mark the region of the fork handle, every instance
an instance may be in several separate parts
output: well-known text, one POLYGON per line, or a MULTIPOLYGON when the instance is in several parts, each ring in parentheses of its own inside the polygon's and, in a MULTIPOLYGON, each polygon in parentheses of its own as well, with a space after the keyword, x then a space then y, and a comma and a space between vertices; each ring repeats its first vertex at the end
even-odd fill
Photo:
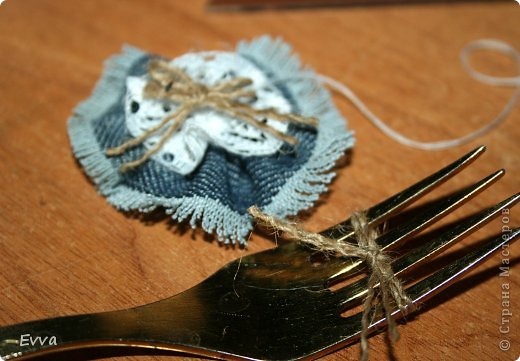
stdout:
POLYGON ((117 345, 117 338, 125 338, 127 333, 132 330, 126 330, 122 327, 114 327, 113 321, 133 318, 130 310, 103 313, 79 315, 45 319, 12 325, 0 329, 0 360, 22 359, 26 357, 68 349, 106 345, 117 345))
POLYGON ((190 332, 190 327, 183 327, 181 319, 176 328, 170 321, 168 325, 168 340, 164 339, 164 333, 157 326, 159 319, 148 319, 142 315, 147 312, 144 306, 131 309, 117 311, 50 318, 17 324, 0 328, 0 361, 16 359, 21 360, 29 357, 66 350, 102 346, 126 346, 150 348, 159 348, 194 353, 194 347, 197 343, 197 334, 190 332))

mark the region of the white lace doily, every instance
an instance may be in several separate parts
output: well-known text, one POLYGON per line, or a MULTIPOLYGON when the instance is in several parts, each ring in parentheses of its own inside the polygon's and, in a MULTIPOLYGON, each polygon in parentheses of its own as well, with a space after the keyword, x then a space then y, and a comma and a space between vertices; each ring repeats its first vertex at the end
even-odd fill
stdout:
MULTIPOLYGON (((184 175, 191 173, 201 163, 209 143, 223 148, 231 153, 243 156, 263 156, 273 154, 279 150, 283 142, 275 137, 241 121, 211 109, 204 109, 193 112, 184 123, 181 129, 168 139, 164 146, 151 157, 169 169, 184 175)), ((291 112, 291 105, 279 90, 271 84, 266 75, 253 63, 236 53, 212 51, 186 54, 171 61, 171 65, 182 69, 197 82, 212 86, 235 77, 247 77, 253 81, 251 88, 256 92, 257 98, 251 105, 258 109, 273 108, 282 113, 291 112)), ((176 105, 150 99, 143 99, 143 89, 146 83, 146 76, 140 77, 129 76, 126 81, 127 91, 125 104, 126 126, 133 137, 138 137, 176 110, 176 105)), ((259 119, 278 131, 287 132, 288 124, 267 118, 259 119)), ((160 139, 162 132, 157 132, 146 140, 143 144, 146 149, 153 147, 160 139)))

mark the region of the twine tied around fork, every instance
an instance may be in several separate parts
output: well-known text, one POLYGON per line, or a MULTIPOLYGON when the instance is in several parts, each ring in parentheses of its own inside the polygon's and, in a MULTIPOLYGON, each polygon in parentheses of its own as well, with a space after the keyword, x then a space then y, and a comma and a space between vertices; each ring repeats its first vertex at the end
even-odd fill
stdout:
POLYGON ((107 149, 105 153, 109 156, 120 155, 130 148, 134 147, 142 143, 150 136, 161 131, 168 125, 157 144, 144 153, 141 158, 123 164, 120 169, 123 172, 135 168, 143 163, 159 150, 191 114, 198 110, 206 108, 213 109, 228 116, 239 119, 292 145, 297 144, 298 139, 279 131, 265 123, 261 119, 268 118, 283 122, 293 122, 317 127, 318 121, 313 117, 306 117, 291 113, 283 114, 272 108, 256 109, 248 103, 253 101, 258 97, 253 89, 245 89, 254 82, 249 78, 239 77, 209 86, 194 81, 186 72, 179 68, 171 66, 164 60, 152 60, 149 64, 148 80, 144 89, 144 97, 179 105, 172 114, 166 116, 159 124, 148 129, 141 135, 127 141, 119 146, 107 149))
POLYGON ((368 328, 370 324, 369 316, 372 305, 376 297, 374 288, 379 284, 381 299, 387 322, 389 338, 392 342, 396 342, 399 337, 395 321, 392 317, 393 302, 404 314, 416 308, 411 299, 407 296, 399 279, 395 277, 391 265, 391 258, 381 250, 376 241, 379 235, 377 228, 370 226, 365 212, 354 212, 351 217, 351 222, 358 245, 332 239, 319 234, 306 231, 295 224, 263 213, 258 207, 252 206, 248 210, 255 220, 263 226, 268 227, 281 232, 288 238, 299 241, 312 247, 320 252, 331 253, 341 256, 361 258, 369 267, 368 291, 363 306, 361 339, 361 361, 368 361, 368 328))

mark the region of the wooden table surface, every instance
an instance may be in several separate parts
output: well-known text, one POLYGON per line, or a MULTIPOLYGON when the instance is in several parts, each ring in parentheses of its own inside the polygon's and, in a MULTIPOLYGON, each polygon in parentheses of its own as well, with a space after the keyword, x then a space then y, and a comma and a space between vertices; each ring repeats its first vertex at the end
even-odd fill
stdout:
MULTIPOLYGON (((220 246, 217 241, 209 242, 201 231, 183 232, 165 220, 148 224, 116 211, 99 195, 72 157, 65 123, 75 105, 88 96, 101 73, 103 60, 119 51, 124 42, 171 58, 191 50, 232 48, 237 41, 267 33, 289 41, 304 62, 319 71, 350 85, 372 110, 405 135, 426 141, 458 137, 485 124, 500 111, 514 90, 483 85, 468 78, 459 64, 458 51, 469 41, 480 38, 499 38, 520 49, 520 7, 515 2, 442 4, 221 13, 207 12, 204 1, 142 0, 7 0, 0 7, 0 301, 0 325, 53 316, 122 309, 162 299, 196 284, 232 259, 273 246, 273 240, 254 233, 247 248, 220 246)), ((367 207, 416 181, 482 143, 489 147, 482 159, 437 191, 433 199, 482 178, 500 167, 509 172, 497 185, 448 218, 448 222, 497 202, 519 190, 520 109, 516 108, 508 119, 493 132, 469 144, 442 151, 428 152, 407 148, 381 134, 347 102, 335 96, 336 103, 356 133, 357 143, 329 190, 314 210, 301 218, 305 227, 316 232, 345 218, 350 212, 367 207)), ((498 254, 442 296, 428 302, 424 310, 399 329, 402 337, 390 355, 383 333, 370 339, 372 360, 516 360, 520 354, 520 282, 517 275, 520 249, 516 244, 507 257, 498 254), (501 335, 499 330, 503 308, 511 311, 509 334, 501 335), (511 276, 499 277, 499 267, 504 258, 510 258, 511 276), (510 306, 502 305, 502 286, 510 285, 510 306), (512 343, 509 351, 500 351, 499 342, 504 339, 512 343)), ((190 359, 186 354, 124 350, 99 350, 48 357, 44 360, 169 360, 190 359)), ((514 75, 515 65, 506 57, 487 53, 474 59, 475 66, 496 75, 514 75)), ((451 250, 451 256, 460 255, 462 246, 472 244, 501 231, 503 220, 498 219, 451 250)), ((327 360, 357 359, 360 346, 355 345, 323 358, 327 360)), ((518 210, 512 209, 510 225, 519 223, 518 210)))

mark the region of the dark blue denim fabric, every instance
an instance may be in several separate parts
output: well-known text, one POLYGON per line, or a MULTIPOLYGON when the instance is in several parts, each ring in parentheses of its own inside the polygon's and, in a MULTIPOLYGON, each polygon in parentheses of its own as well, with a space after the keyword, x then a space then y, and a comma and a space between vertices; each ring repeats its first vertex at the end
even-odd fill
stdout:
MULTIPOLYGON (((241 156, 230 154, 223 149, 214 146, 210 146, 201 165, 190 175, 184 176, 169 170, 151 159, 142 165, 121 175, 121 182, 131 189, 156 196, 170 198, 179 198, 185 196, 209 197, 240 213, 245 213, 251 205, 265 206, 283 185, 290 176, 306 162, 313 149, 317 131, 309 127, 298 127, 291 124, 288 132, 300 141, 295 147, 285 144, 279 152, 271 156, 241 156)), ((104 150, 121 144, 130 138, 130 133, 126 130, 124 114, 124 95, 122 95, 120 100, 104 115, 93 122, 95 135, 100 146, 104 150)), ((139 158, 144 152, 144 146, 137 146, 121 156, 110 158, 116 169, 123 163, 139 158)), ((145 75, 150 57, 146 56, 134 64, 127 75, 145 75)), ((126 83, 121 83, 122 93, 126 83)), ((287 90, 282 91, 287 94, 287 90)))

